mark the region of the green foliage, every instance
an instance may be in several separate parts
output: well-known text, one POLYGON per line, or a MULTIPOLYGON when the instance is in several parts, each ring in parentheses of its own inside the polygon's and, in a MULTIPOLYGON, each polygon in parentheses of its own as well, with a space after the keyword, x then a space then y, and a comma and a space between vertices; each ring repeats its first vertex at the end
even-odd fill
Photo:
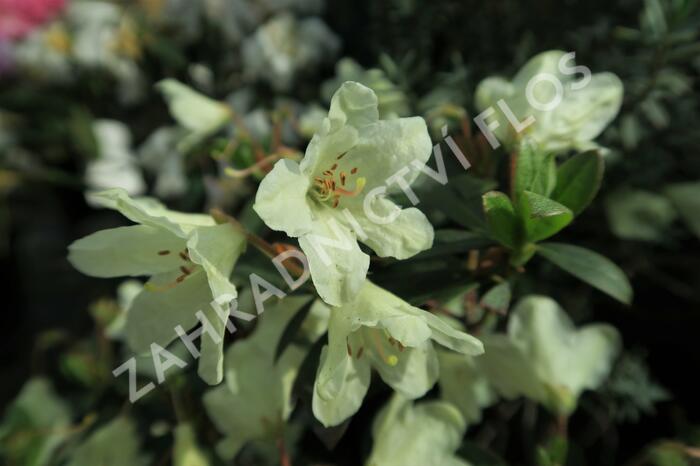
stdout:
POLYGON ((4 34, 26 1, 0 8, 0 91, 0 252, 7 275, 8 371, 3 377, 7 408, 0 424, 0 463, 15 466, 173 465, 186 466, 309 464, 536 466, 693 465, 700 446, 694 408, 698 293, 700 181, 698 91, 700 11, 697 0, 647 0, 546 2, 433 0, 345 1, 71 0, 61 14, 49 15, 25 35, 4 34))
POLYGON ((632 299, 633 291, 629 282, 623 271, 616 265, 608 259, 594 252, 578 246, 556 243, 543 243, 538 246, 537 252, 542 256, 564 270, 624 303, 630 304, 632 299))

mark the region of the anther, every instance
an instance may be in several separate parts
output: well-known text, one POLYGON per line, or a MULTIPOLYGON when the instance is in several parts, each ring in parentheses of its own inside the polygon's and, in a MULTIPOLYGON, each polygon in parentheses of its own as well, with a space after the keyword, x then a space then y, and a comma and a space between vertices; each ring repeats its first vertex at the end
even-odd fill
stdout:
POLYGON ((352 357, 352 351, 351 347, 349 343, 346 343, 346 347, 348 356, 352 357))
POLYGON ((357 358, 358 360, 362 357, 364 349, 364 347, 360 347, 360 348, 357 353, 357 358))
POLYGON ((170 254, 170 251, 168 250, 162 250, 158 252, 158 255, 163 256, 170 254))
POLYGON ((351 169, 351 174, 356 174, 358 170, 358 169, 359 168, 355 167, 351 169))
POLYGON ((191 270, 184 266, 180 266, 180 270, 184 275, 185 276, 190 275, 191 271, 191 270))

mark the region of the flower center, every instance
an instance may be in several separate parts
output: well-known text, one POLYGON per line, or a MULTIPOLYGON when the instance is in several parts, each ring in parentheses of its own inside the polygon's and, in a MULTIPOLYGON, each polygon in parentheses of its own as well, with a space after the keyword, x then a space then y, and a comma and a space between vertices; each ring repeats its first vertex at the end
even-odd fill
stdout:
MULTIPOLYGON (((339 169, 339 163, 336 162, 326 170, 322 172, 322 176, 315 176, 313 191, 317 199, 322 202, 326 202, 331 201, 332 208, 337 208, 342 197, 357 197, 363 190, 367 180, 363 177, 356 177, 359 168, 354 167, 348 172, 339 169), (348 189, 348 188, 354 181, 354 189, 348 189)), ((337 157, 339 161, 346 154, 344 153, 337 157)))
MULTIPOLYGON (((161 285, 153 283, 149 281, 143 287, 149 291, 160 292, 169 290, 181 283, 195 271, 199 266, 191 261, 188 250, 184 249, 183 251, 178 252, 178 256, 182 261, 182 265, 179 266, 180 275, 172 282, 161 285)), ((156 253, 160 256, 167 256, 171 254, 171 250, 161 250, 156 253)))
MULTIPOLYGON (((373 353, 383 362, 392 367, 396 366, 399 361, 399 357, 393 350, 394 346, 398 350, 399 356, 405 349, 404 345, 395 339, 385 330, 381 332, 377 330, 369 330, 361 335, 361 342, 367 345, 369 351, 373 353), (388 348, 386 344, 388 341, 388 348)), ((361 359, 364 353, 365 347, 362 343, 354 354, 357 360, 361 359)), ((353 358, 353 349, 350 344, 349 340, 346 340, 347 352, 349 357, 353 358)))

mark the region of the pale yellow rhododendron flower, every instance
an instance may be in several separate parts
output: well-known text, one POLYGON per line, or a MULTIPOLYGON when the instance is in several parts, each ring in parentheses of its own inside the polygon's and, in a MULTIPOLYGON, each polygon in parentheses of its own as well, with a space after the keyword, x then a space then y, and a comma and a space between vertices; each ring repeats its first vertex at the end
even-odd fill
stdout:
POLYGON ((433 401, 414 404, 397 393, 379 413, 372 426, 373 448, 365 466, 403 466, 410 465, 469 466, 468 462, 454 454, 460 446, 466 429, 466 422, 457 409, 452 405, 443 401, 433 401))
POLYGON ((577 330, 566 313, 551 298, 540 296, 531 296, 521 300, 514 310, 508 324, 507 335, 492 335, 483 337, 486 352, 480 359, 481 367, 485 370, 490 381, 502 395, 508 398, 524 396, 540 403, 556 414, 569 415, 575 410, 579 396, 585 389, 597 389, 608 375, 621 346, 619 334, 612 326, 604 324, 590 324, 577 330))
POLYGON ((122 189, 114 189, 92 195, 93 200, 103 206, 117 210, 137 225, 103 230, 76 241, 69 246, 69 260, 79 270, 88 275, 105 278, 124 276, 149 276, 150 280, 133 300, 127 312, 125 332, 127 342, 135 353, 150 352, 154 343, 164 348, 177 337, 176 327, 180 326, 186 330, 198 325, 197 311, 201 311, 220 338, 218 342, 207 334, 202 335, 199 374, 208 384, 217 384, 223 379, 223 336, 225 332, 225 321, 211 305, 215 300, 221 307, 237 297, 236 288, 229 280, 232 269, 245 247, 245 236, 228 224, 217 225, 211 216, 199 214, 187 214, 168 210, 156 200, 147 198, 133 199, 122 189))
POLYGON ((308 260, 313 283, 324 301, 335 306, 351 301, 363 284, 369 265, 369 256, 359 248, 358 239, 383 257, 408 258, 432 246, 434 231, 424 214, 415 208, 402 209, 385 195, 400 191, 398 184, 387 184, 387 180, 401 171, 407 184, 413 183, 430 155, 432 146, 424 120, 419 117, 379 120, 377 96, 372 90, 358 83, 346 81, 334 95, 328 115, 308 146, 304 159, 299 163, 289 160, 280 160, 263 180, 257 193, 254 209, 270 228, 297 238, 308 260))
POLYGON ((492 125, 499 124, 493 131, 500 142, 510 148, 515 147, 523 136, 528 135, 546 151, 560 152, 570 149, 586 149, 597 147, 593 141, 610 123, 620 110, 623 94, 623 84, 615 74, 606 72, 589 75, 590 81, 578 71, 564 51, 553 50, 541 53, 530 59, 510 81, 500 77, 488 77, 476 87, 475 102, 480 112, 492 108, 494 113, 484 120, 492 125), (522 132, 518 133, 499 104, 502 99, 518 121, 527 126, 522 132), (534 121, 529 124, 528 119, 533 117, 534 121), (558 93, 561 100, 556 99, 558 93))
POLYGON ((341 307, 331 309, 328 327, 328 345, 323 349, 314 387, 313 410, 317 419, 327 426, 339 424, 359 410, 369 386, 371 369, 376 369, 383 380, 404 397, 414 399, 422 396, 433 387, 439 376, 439 364, 433 341, 456 352, 468 355, 475 355, 483 352, 483 346, 479 340, 451 326, 433 314, 410 305, 398 297, 366 280, 355 300, 341 307))

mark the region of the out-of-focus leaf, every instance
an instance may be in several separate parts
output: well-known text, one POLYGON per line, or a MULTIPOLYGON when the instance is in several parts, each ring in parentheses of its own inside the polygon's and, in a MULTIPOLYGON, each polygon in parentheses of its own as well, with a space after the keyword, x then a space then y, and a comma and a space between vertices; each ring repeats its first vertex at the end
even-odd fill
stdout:
POLYGON ((503 313, 507 310, 510 304, 512 294, 510 284, 507 282, 503 282, 493 287, 481 297, 480 305, 488 309, 503 313))
POLYGON ((619 422, 638 422, 643 415, 653 415, 655 411, 655 404, 668 400, 672 396, 664 388, 656 383, 649 374, 649 370, 641 358, 628 354, 623 354, 613 371, 608 382, 604 388, 604 392, 611 401, 613 417, 619 422))
POLYGON ((620 127, 620 137, 623 145, 626 150, 634 150, 643 136, 643 128, 635 114, 626 114, 621 118, 620 127))
POLYGON ((515 210, 508 196, 501 192, 494 191, 484 194, 483 199, 484 210, 491 235, 502 244, 514 249, 519 241, 518 227, 518 223, 515 210))
POLYGON ((124 417, 119 417, 100 428, 90 435, 85 442, 74 451, 68 466, 146 466, 150 460, 140 452, 140 440, 133 421, 124 417))
POLYGON ((551 439, 548 442, 545 446, 538 447, 536 453, 536 461, 538 466, 558 466, 566 464, 568 445, 567 439, 561 436, 556 436, 551 439))
POLYGON ((0 426, 0 456, 10 464, 33 466, 40 466, 47 465, 54 456, 54 452, 69 434, 71 414, 68 405, 55 394, 49 381, 43 378, 33 378, 26 383, 18 396, 8 408, 0 426))
POLYGON ((648 98, 639 105, 642 112, 652 125, 657 129, 663 129, 669 126, 670 122, 670 116, 668 112, 658 100, 653 98, 648 98))
POLYGON ((671 200, 682 218, 688 226, 691 231, 700 239, 700 182, 691 182, 689 183, 678 183, 670 185, 666 187, 665 193, 671 200))
POLYGON ((602 291, 625 304, 630 304, 633 296, 633 290, 624 272, 615 264, 604 256, 579 246, 557 243, 542 243, 537 246, 537 252, 542 256, 559 267, 594 287, 602 291))
POLYGON ((672 204, 666 197, 651 192, 639 190, 629 190, 625 189, 611 194, 605 201, 606 214, 612 230, 615 235, 623 239, 647 241, 659 241, 663 239, 667 229, 676 217, 676 212, 672 204))

